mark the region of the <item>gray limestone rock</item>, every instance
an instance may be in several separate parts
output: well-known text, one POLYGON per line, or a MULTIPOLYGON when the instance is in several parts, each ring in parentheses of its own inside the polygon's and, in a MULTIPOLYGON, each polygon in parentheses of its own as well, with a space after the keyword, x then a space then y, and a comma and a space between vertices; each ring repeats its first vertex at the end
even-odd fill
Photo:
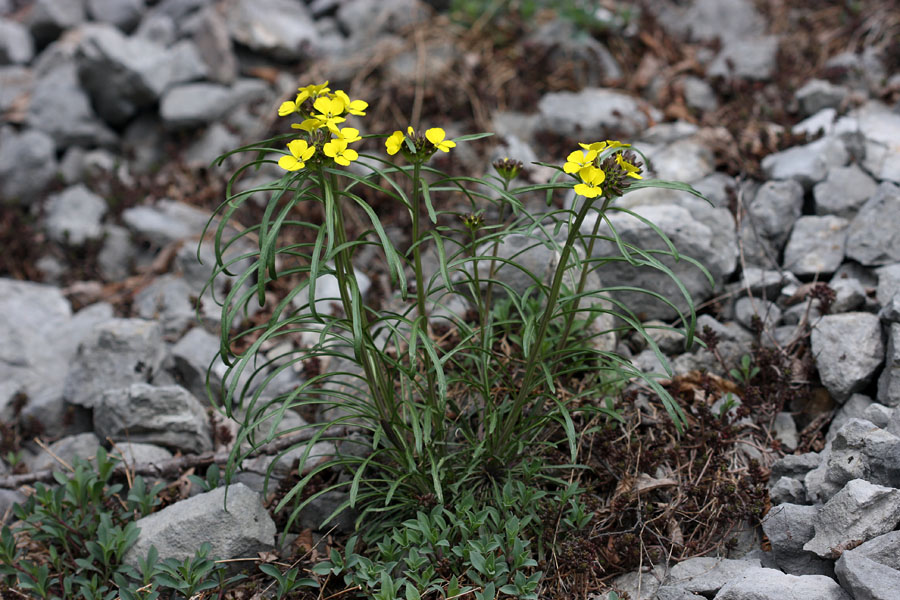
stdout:
POLYGON ((656 111, 648 106, 640 99, 618 91, 602 88, 586 88, 578 92, 554 92, 543 95, 538 103, 540 117, 539 126, 544 130, 559 135, 591 141, 602 140, 618 133, 632 136, 647 128, 649 121, 647 114, 655 115, 656 111))
POLYGON ((79 347, 65 381, 65 399, 71 403, 90 408, 96 405, 107 390, 120 388, 135 383, 147 381, 160 370, 166 353, 160 325, 156 322, 139 319, 113 319, 95 325, 91 333, 79 347))
POLYGON ((900 438, 876 426, 872 423, 861 419, 851 418, 837 433, 832 441, 831 450, 824 464, 827 481, 841 486, 852 479, 861 478, 873 483, 894 487, 900 487, 900 438))
POLYGON ((811 337, 812 350, 822 383, 836 400, 842 403, 853 393, 862 390, 869 382, 884 359, 884 344, 882 339, 881 326, 878 317, 869 313, 854 312, 834 315, 826 315, 817 321, 812 330, 811 337))
POLYGON ((623 574, 616 577, 612 580, 612 584, 620 591, 629 594, 629 597, 638 600, 655 600, 661 583, 664 579, 666 575, 666 570, 664 566, 657 564, 653 568, 643 572, 635 571, 623 574))
POLYGON ((900 233, 896 228, 883 226, 887 223, 900 222, 900 186, 886 182, 878 187, 876 194, 865 203, 851 222, 848 230, 846 252, 847 256, 866 266, 886 265, 900 261, 900 233))
POLYGON ((86 6, 88 13, 93 21, 110 23, 127 32, 133 30, 137 25, 146 9, 144 0, 86 0, 86 6))
POLYGON ((691 183, 702 179, 714 172, 713 155, 708 146, 696 140, 690 139, 683 139, 663 147, 658 150, 647 153, 650 169, 658 179, 681 181, 691 183))
POLYGON ((746 571, 737 579, 726 584, 715 597, 716 600, 772 600, 789 598, 793 600, 851 600, 850 596, 840 588, 834 580, 824 575, 806 575, 798 576, 785 574, 777 570, 760 568, 746 571))
POLYGON ((854 393, 849 398, 837 411, 833 417, 826 436, 826 441, 832 441, 840 430, 852 419, 865 419, 865 412, 868 407, 873 404, 873 400, 864 394, 854 393))
POLYGON ((900 407, 900 323, 891 323, 889 331, 885 361, 885 367, 878 381, 878 393, 877 398, 880 403, 890 407, 900 407))
POLYGON ((893 531, 874 538, 852 549, 845 552, 845 555, 850 554, 864 557, 884 565, 893 569, 900 570, 900 531, 893 531))
MULTIPOLYGON (((195 327, 186 334, 172 347, 171 352, 174 362, 174 369, 182 385, 199 398, 206 399, 211 392, 213 398, 217 399, 221 397, 222 391, 222 382, 227 373, 228 369, 224 362, 217 358, 220 347, 220 340, 218 336, 212 334, 200 327, 195 327), (206 383, 209 371, 209 391, 207 391, 206 383), (213 370, 208 371, 211 365, 213 370)), ((250 373, 243 373, 241 379, 241 386, 249 379, 250 373)))
POLYGON ((756 8, 753 3, 746 0, 697 0, 687 3, 655 3, 648 8, 659 12, 659 22, 666 29, 679 35, 687 34, 692 41, 713 41, 718 39, 724 42, 730 39, 751 37, 765 32, 766 26, 765 18, 756 8))
POLYGON ((233 97, 229 87, 213 83, 200 82, 185 84, 173 87, 161 97, 160 114, 164 124, 167 128, 174 129, 194 127, 221 120, 233 106, 233 97))
POLYGON ((107 206, 104 199, 90 191, 82 184, 77 184, 49 197, 47 202, 44 226, 50 239, 62 244, 76 246, 99 239, 102 233, 101 221, 107 210, 107 206))
POLYGON ((707 69, 707 75, 714 77, 733 77, 752 80, 765 80, 771 77, 776 65, 776 58, 780 39, 776 36, 759 36, 751 38, 726 40, 722 49, 707 69))
POLYGON ((0 67, 0 113, 11 113, 15 110, 21 110, 28 105, 35 78, 32 69, 19 66, 0 67))
POLYGON ((900 322, 900 293, 898 293, 884 306, 881 309, 878 314, 879 318, 888 323, 896 323, 900 322))
POLYGON ((744 297, 739 298, 734 305, 735 318, 742 326, 751 330, 754 317, 758 317, 766 330, 771 330, 775 328, 781 320, 782 312, 778 305, 771 301, 759 298, 744 297))
POLYGON ((238 66, 226 20, 214 6, 207 6, 191 17, 184 25, 184 29, 189 32, 201 58, 207 67, 208 77, 211 81, 226 85, 233 83, 238 74, 238 66))
POLYGON ((817 183, 825 180, 830 169, 846 165, 849 159, 849 154, 843 142, 835 137, 827 137, 801 146, 796 146, 788 149, 765 157, 762 161, 762 167, 765 174, 769 179, 788 180, 794 180, 800 183, 807 189, 811 188, 817 183))
POLYGON ((55 176, 57 165, 55 144, 52 138, 45 133, 34 129, 27 129, 18 134, 12 128, 4 126, 0 130, 0 199, 27 205, 32 203, 37 195, 45 189, 55 176))
POLYGON ((787 240, 794 223, 801 217, 803 201, 803 188, 797 181, 770 181, 761 186, 750 204, 746 207, 747 213, 745 220, 751 219, 753 232, 773 242, 775 246, 780 248, 787 240))
POLYGON ((805 488, 802 482, 796 479, 789 477, 782 477, 769 489, 769 495, 773 504, 783 504, 787 503, 794 504, 803 504, 806 500, 806 493, 805 488))
POLYGON ((78 78, 76 65, 70 60, 54 66, 47 72, 41 75, 35 84, 28 110, 26 121, 29 125, 46 133, 62 146, 74 144, 90 146, 99 145, 108 146, 115 143, 116 135, 101 121, 92 108, 88 95, 82 88, 78 78))
POLYGON ((824 181, 816 184, 813 188, 813 193, 815 201, 815 210, 817 215, 832 215, 852 219, 863 205, 876 193, 878 188, 877 183, 856 164, 852 164, 845 167, 836 167, 829 169, 828 174, 824 181))
POLYGON ((110 438, 114 441, 128 441, 154 444, 185 453, 200 453, 212 450, 212 439, 210 426, 204 405, 185 389, 179 386, 157 387, 142 383, 135 383, 128 387, 111 389, 103 394, 94 411, 94 426, 98 435, 110 438))
POLYGON ((162 326, 163 334, 167 336, 179 335, 196 320, 196 309, 195 302, 191 299, 197 295, 189 284, 181 277, 168 273, 158 277, 136 294, 133 308, 136 315, 145 319, 158 320, 162 326))
POLYGON ((137 442, 119 441, 114 444, 113 448, 110 452, 110 456, 116 457, 123 461, 127 465, 132 466, 142 464, 157 464, 173 458, 172 452, 158 445, 137 442))
POLYGON ((398 33, 410 27, 427 19, 429 15, 429 11, 420 0, 348 0, 341 2, 336 15, 339 23, 349 34, 353 38, 365 41, 373 39, 384 33, 398 33))
POLYGON ((33 4, 27 18, 26 23, 32 35, 39 46, 44 46, 56 39, 64 31, 77 26, 84 22, 85 18, 84 0, 36 0, 33 4))
POLYGON ((840 277, 833 277, 829 284, 830 288, 836 293, 829 312, 836 313, 850 312, 861 309, 865 307, 867 296, 866 290, 862 283, 857 279, 848 277, 844 278, 840 277))
MULTIPOLYGON (((839 581, 844 589, 848 590, 856 600, 893 600, 900 597, 900 571, 856 553, 855 549, 843 553, 835 565, 835 571, 839 581)), ((894 547, 894 552, 900 554, 900 549, 894 547)))
POLYGON ((782 477, 789 477, 797 479, 802 479, 809 472, 817 468, 822 462, 822 456, 817 453, 808 453, 799 455, 789 454, 775 461, 770 468, 770 481, 776 482, 782 477))
POLYGON ((888 106, 878 101, 871 100, 865 104, 838 121, 834 128, 836 132, 848 139, 854 139, 861 144, 862 167, 875 178, 883 182, 888 181, 900 184, 900 154, 896 147, 896 140, 900 138, 900 116, 888 106))
POLYGON ((49 446, 49 452, 43 452, 30 461, 29 466, 33 472, 45 469, 51 469, 63 472, 67 471, 65 465, 59 463, 53 455, 63 460, 66 464, 71 465, 74 459, 78 458, 87 460, 94 459, 100 446, 100 441, 94 433, 88 432, 62 438, 49 446))
POLYGON ((200 78, 205 75, 205 68, 192 42, 185 40, 168 49, 158 44, 139 37, 126 37, 114 26, 107 24, 94 24, 86 31, 76 53, 81 83, 92 98, 94 107, 106 122, 115 125, 122 125, 132 118, 138 111, 155 103, 168 88, 176 84, 200 78))
POLYGON ((814 522, 816 535, 803 546, 804 550, 812 552, 823 558, 836 558, 853 543, 864 542, 893 530, 900 520, 900 489, 889 488, 873 484, 861 479, 856 479, 849 482, 819 510, 814 522))
POLYGON ((564 68, 570 71, 580 87, 588 87, 600 85, 603 81, 609 79, 613 80, 621 78, 623 74, 621 67, 607 48, 597 39, 578 30, 574 22, 567 19, 552 19, 539 25, 521 42, 542 55, 545 67, 550 72, 554 72, 558 69, 564 68))
POLYGON ((141 532, 135 544, 124 557, 125 564, 137 566, 139 558, 145 557, 151 545, 156 547, 161 560, 173 558, 179 561, 192 558, 203 542, 208 542, 211 547, 209 557, 219 559, 255 557, 258 552, 269 551, 274 547, 276 527, 262 503, 262 497, 242 484, 236 484, 226 487, 220 487, 213 490, 173 504, 136 522, 141 532))
POLYGON ((793 417, 789 412, 779 412, 776 416, 773 426, 774 436, 780 443, 782 448, 788 451, 793 451, 797 446, 799 442, 797 427, 793 417))
POLYGON ((849 222, 843 218, 829 215, 827 216, 803 216, 796 220, 784 253, 783 267, 799 276, 833 273, 843 261, 849 222))
POLYGON ((802 547, 815 536, 814 522, 819 508, 814 506, 806 506, 795 504, 780 504, 770 509, 762 523, 763 531, 771 543, 773 556, 778 568, 791 575, 833 575, 831 563, 802 548, 802 547))
POLYGON ((225 4, 225 20, 231 36, 236 42, 253 50, 279 60, 298 60, 306 57, 315 52, 318 42, 318 34, 313 21, 305 4, 288 0, 228 0, 225 4))
POLYGON ((0 17, 0 65, 7 64, 28 64, 34 56, 34 46, 32 38, 27 28, 16 21, 0 17))
MULTIPOLYGON (((283 453, 276 455, 262 455, 253 459, 247 460, 240 466, 243 470, 264 475, 268 474, 271 479, 279 480, 289 476, 292 472, 296 472, 295 466, 299 465, 302 471, 306 472, 318 465, 334 457, 336 453, 334 443, 330 441, 314 443, 313 445, 301 444, 283 453)), ((297 414, 285 410, 285 414, 297 414)), ((305 423, 300 419, 301 424, 305 423)))
POLYGON ((795 92, 795 97, 799 103, 802 114, 811 115, 827 108, 838 109, 849 92, 845 86, 833 84, 827 80, 817 79, 811 79, 795 92))
POLYGON ((136 249, 131 240, 131 234, 126 228, 112 224, 107 224, 103 229, 103 244, 97 258, 100 275, 107 281, 119 281, 125 279, 131 272, 136 253, 136 249))
POLYGON ((839 580, 844 588, 850 591, 857 600, 891 600, 900 597, 900 531, 893 531, 870 540, 852 549, 845 551, 835 565, 835 570, 839 580))
MULTIPOLYGON (((658 259, 675 273, 692 297, 694 302, 700 302, 710 297, 736 267, 736 241, 730 215, 721 222, 719 209, 709 208, 704 212, 695 206, 691 209, 672 203, 629 205, 631 210, 654 223, 673 243, 681 255, 699 260, 712 274, 712 284, 702 272, 686 260, 675 261, 672 257, 657 255, 658 259)), ((624 262, 612 261, 599 267, 596 272, 605 285, 633 286, 657 292, 683 310, 688 306, 681 291, 667 274, 649 266, 635 268, 624 262)), ((618 233, 625 242, 646 250, 666 250, 667 246, 653 229, 630 215, 622 213, 610 213, 609 218, 618 233)), ((622 292, 615 295, 629 308, 644 319, 670 320, 676 316, 676 310, 648 295, 636 292, 622 292)), ((594 248, 594 257, 619 256, 616 245, 606 241, 598 241, 594 248)), ((582 226, 582 231, 588 235, 593 227, 593 215, 589 215, 582 226)), ((602 224, 599 235, 610 235, 608 227, 602 224)))
POLYGON ((798 135, 804 134, 810 137, 828 136, 834 132, 834 127, 837 116, 837 111, 832 108, 825 108, 792 126, 791 132, 798 135))
POLYGON ((199 237, 209 219, 210 214, 184 203, 167 200, 163 200, 154 205, 140 205, 125 210, 122 215, 123 222, 134 232, 157 246, 161 247, 178 240, 199 237))
POLYGON ((746 267, 742 273, 742 281, 741 288, 749 291, 752 296, 773 300, 777 299, 783 287, 796 282, 796 278, 792 278, 790 274, 783 271, 762 269, 757 267, 746 267))
POLYGON ((876 269, 877 281, 876 297, 878 302, 881 306, 885 306, 889 304, 897 293, 900 292, 900 263, 895 263, 876 269))
POLYGON ((692 76, 686 76, 680 79, 685 102, 688 107, 698 111, 714 111, 719 107, 718 96, 710 85, 703 79, 692 76))
POLYGON ((711 557, 696 557, 681 562, 670 568, 668 575, 662 584, 666 586, 677 587, 688 591, 704 595, 711 595, 719 590, 730 581, 740 577, 748 571, 760 569, 760 560, 743 560, 723 559, 711 557))
POLYGON ((900 414, 894 409, 879 403, 873 403, 866 408, 862 418, 872 423, 876 426, 883 429, 896 436, 900 437, 900 429, 896 429, 891 425, 894 423, 900 424, 900 420, 894 418, 894 414, 900 414))
POLYGON ((0 339, 16 340, 16 344, 0 344, 0 380, 9 386, 6 396, 12 396, 22 391, 31 402, 43 403, 61 400, 65 371, 79 341, 78 332, 69 330, 72 320, 71 306, 59 289, 48 285, 0 278, 0 339))

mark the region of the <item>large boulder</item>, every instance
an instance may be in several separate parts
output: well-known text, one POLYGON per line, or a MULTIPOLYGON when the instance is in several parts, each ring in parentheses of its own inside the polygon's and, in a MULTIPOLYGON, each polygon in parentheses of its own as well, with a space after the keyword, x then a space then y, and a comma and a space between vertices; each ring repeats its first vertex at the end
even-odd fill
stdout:
POLYGON ((137 566, 139 560, 145 557, 151 546, 155 546, 162 561, 171 558, 180 561, 191 558, 204 542, 210 543, 209 558, 222 559, 256 557, 258 553, 273 550, 276 527, 262 503, 262 496, 239 483, 225 487, 220 487, 213 490, 173 504, 136 522, 140 532, 138 539, 124 557, 124 563, 137 566))
POLYGON ((169 386, 157 387, 142 383, 135 383, 128 387, 109 390, 103 394, 94 411, 94 426, 98 435, 117 441, 128 441, 156 444, 173 450, 188 453, 200 453, 212 450, 213 446, 210 424, 204 405, 189 392, 180 386, 169 386))
POLYGON ((112 319, 96 325, 91 333, 80 346, 66 377, 65 396, 68 402, 90 408, 99 403, 102 396, 108 390, 125 387, 133 383, 147 382, 161 369, 166 353, 160 326, 157 322, 140 319, 112 319))
POLYGON ((842 403, 854 393, 861 390, 869 383, 884 359, 884 348, 880 321, 876 315, 859 312, 823 316, 813 327, 811 335, 811 347, 823 385, 838 402, 842 403))

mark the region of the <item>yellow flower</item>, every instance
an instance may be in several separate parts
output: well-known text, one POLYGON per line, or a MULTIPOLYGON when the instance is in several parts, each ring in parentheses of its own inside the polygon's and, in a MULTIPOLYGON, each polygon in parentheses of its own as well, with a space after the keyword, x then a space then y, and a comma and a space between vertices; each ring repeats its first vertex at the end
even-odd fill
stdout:
POLYGON ((404 143, 404 134, 399 130, 393 132, 387 139, 385 143, 387 151, 389 155, 395 155, 400 149, 404 143))
POLYGON ((348 114, 360 116, 364 116, 366 113, 364 112, 368 105, 367 102, 360 100, 355 100, 351 101, 348 95, 343 90, 335 90, 334 95, 342 100, 345 106, 345 109, 348 114))
POLYGON ((310 159, 315 151, 315 147, 309 147, 306 141, 302 140, 294 140, 286 144, 291 153, 290 157, 286 155, 279 158, 278 165, 288 171, 297 171, 305 167, 305 161, 310 159))
POLYGON ((602 190, 599 185, 605 180, 605 172, 601 169, 591 166, 587 166, 578 173, 583 182, 574 186, 574 190, 576 194, 584 196, 588 198, 594 198, 602 194, 602 190))
POLYGON ((630 163, 624 159, 621 153, 616 154, 616 161, 619 166, 625 171, 626 176, 631 177, 637 179, 642 179, 642 177, 639 173, 640 169, 636 166, 630 163))
POLYGON ((337 124, 345 121, 346 119, 340 116, 345 110, 344 102, 339 98, 335 98, 319 97, 314 103, 314 108, 319 111, 319 114, 314 114, 313 117, 319 120, 333 132, 338 133, 337 124))
POLYGON ((325 126, 325 122, 321 121, 320 119, 314 118, 305 119, 305 120, 299 124, 295 123, 291 124, 291 127, 295 129, 299 129, 307 132, 311 132, 315 130, 325 126))
POLYGON ((289 101, 285 101, 279 106, 278 111, 279 116, 286 116, 294 113, 298 111, 298 106, 295 102, 289 101))
POLYGON ((579 145, 586 150, 595 152, 598 154, 604 150, 607 146, 607 142, 604 141, 600 142, 596 142, 588 144, 584 143, 579 143, 579 145))
POLYGON ((431 128, 426 131, 425 136, 427 140, 433 144, 437 150, 444 152, 449 152, 450 149, 456 146, 455 142, 449 140, 445 141, 446 132, 441 128, 431 128))
POLYGON ((593 149, 588 149, 587 152, 576 150, 569 154, 567 158, 567 162, 563 165, 564 172, 571 174, 577 173, 586 167, 591 166, 597 155, 598 151, 593 149))
POLYGON ((298 106, 303 103, 306 99, 311 98, 315 99, 329 91, 328 84, 328 80, 322 84, 316 85, 314 84, 299 88, 298 89, 299 92, 295 101, 298 106))
POLYGON ((325 144, 323 150, 325 155, 333 158, 336 163, 343 166, 349 166, 350 162, 358 158, 358 153, 354 150, 347 147, 347 142, 342 139, 336 138, 325 144))
POLYGON ((355 128, 349 127, 341 128, 337 135, 339 139, 343 140, 348 144, 358 141, 362 139, 359 134, 359 130, 355 128))
POLYGON ((587 150, 596 150, 598 154, 602 152, 606 149, 611 149, 621 147, 630 147, 630 144, 626 144, 615 140, 605 140, 607 141, 595 142, 590 144, 578 143, 581 147, 587 150))

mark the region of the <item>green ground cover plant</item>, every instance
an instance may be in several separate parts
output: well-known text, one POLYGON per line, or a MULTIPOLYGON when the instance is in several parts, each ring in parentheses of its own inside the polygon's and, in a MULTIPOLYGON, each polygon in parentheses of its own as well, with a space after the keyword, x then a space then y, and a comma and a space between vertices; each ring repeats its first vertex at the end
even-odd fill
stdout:
POLYGON ((296 98, 277 108, 296 131, 231 151, 253 157, 234 172, 215 218, 216 278, 230 277, 229 293, 222 299, 220 355, 229 367, 222 396, 210 398, 242 423, 224 476, 228 481, 251 450, 288 432, 275 429, 288 409, 307 414, 316 433, 301 455, 304 464, 316 442, 332 441, 338 450, 333 457, 312 467, 280 500, 274 511, 287 511, 286 533, 309 503, 328 492, 343 491, 346 499, 321 525, 346 510, 356 514, 356 533, 342 553, 335 549, 314 573, 342 582, 363 597, 450 598, 459 596, 536 598, 542 571, 562 531, 584 527, 590 515, 570 474, 578 468, 576 419, 587 415, 611 422, 619 418, 611 391, 638 377, 655 392, 677 429, 685 422, 680 407, 659 383, 598 342, 610 332, 637 331, 665 365, 665 359, 636 316, 615 297, 615 292, 647 292, 679 311, 687 346, 693 342, 694 310, 688 292, 680 302, 632 286, 596 286, 595 272, 611 260, 663 271, 677 281, 665 260, 685 260, 657 228, 664 250, 638 248, 621 238, 606 215, 616 210, 639 217, 614 203, 629 190, 661 186, 700 195, 686 184, 644 179, 638 150, 616 140, 582 143, 560 164, 545 164, 557 172, 547 184, 521 186, 516 179, 524 165, 512 158, 496 161, 492 177, 450 176, 431 165, 433 156, 489 134, 476 134, 450 139, 441 127, 413 128, 363 136, 347 120, 364 117, 368 104, 324 83, 299 88, 296 98), (364 295, 356 258, 375 249, 395 295, 375 302, 364 295), (527 250, 546 248, 551 275, 532 272, 501 250, 512 235, 529 240, 527 250), (401 204, 409 216, 408 240, 395 239, 380 220, 373 197, 401 204), (281 179, 237 191, 237 178, 270 162, 284 170, 281 179), (308 373, 303 383, 284 393, 267 393, 276 376, 299 365, 308 373), (251 200, 265 202, 260 221, 232 235, 226 233, 251 200), (385 153, 358 151, 354 145, 369 139, 383 139, 385 153), (546 200, 546 211, 526 210, 523 199, 539 195, 546 200), (500 272, 525 274, 527 289, 515 289, 500 272), (273 358, 265 350, 284 340, 294 349, 273 358), (351 438, 333 436, 337 426, 349 426, 365 434, 351 438), (599 243, 612 243, 617 255, 594 255, 599 243), (557 195, 575 193, 570 207, 557 208, 557 195), (327 280, 336 282, 337 295, 323 298, 327 280), (245 320, 258 309, 266 319, 245 320))
POLYGON ((70 473, 54 472, 55 487, 37 483, 25 502, 14 506, 15 525, 0 529, 0 592, 5 590, 24 598, 104 600, 155 600, 159 598, 190 598, 202 590, 224 589, 242 579, 243 575, 228 576, 225 567, 208 557, 210 549, 207 543, 192 558, 181 561, 171 559, 161 560, 153 546, 147 556, 138 559, 137 567, 123 563, 123 559, 140 534, 135 521, 156 509, 163 502, 159 496, 164 486, 160 483, 149 484, 139 475, 134 476, 127 487, 111 480, 118 461, 100 447, 94 461, 76 460, 70 473))

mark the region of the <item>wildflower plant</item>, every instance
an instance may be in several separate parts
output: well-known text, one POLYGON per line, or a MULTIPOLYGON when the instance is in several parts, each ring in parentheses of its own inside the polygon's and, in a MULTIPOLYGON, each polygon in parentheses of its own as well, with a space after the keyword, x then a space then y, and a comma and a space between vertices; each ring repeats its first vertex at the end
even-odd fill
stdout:
MULTIPOLYGON (((657 185, 700 195, 685 184, 644 179, 639 154, 627 144, 611 140, 585 143, 568 155, 549 184, 514 186, 524 165, 511 158, 494 162, 496 176, 451 176, 429 165, 431 157, 489 133, 450 138, 442 127, 400 129, 388 135, 361 135, 354 120, 365 116, 367 104, 326 83, 299 88, 297 97, 276 109, 296 131, 230 151, 256 156, 233 173, 215 219, 216 276, 235 278, 222 304, 220 355, 229 367, 221 397, 210 397, 241 424, 225 475, 230 477, 252 449, 281 435, 275 426, 289 409, 316 415, 301 463, 317 442, 332 441, 338 450, 332 459, 299 469, 304 474, 275 509, 291 508, 287 528, 310 501, 329 490, 346 491, 346 501, 335 512, 354 507, 361 541, 384 561, 370 580, 362 576, 371 560, 355 555, 356 583, 388 597, 403 585, 407 598, 432 593, 445 597, 464 583, 449 574, 469 573, 464 582, 486 597, 488 584, 520 597, 534 597, 534 560, 513 569, 504 563, 502 581, 488 581, 484 561, 497 559, 495 549, 527 547, 542 525, 532 492, 548 510, 569 510, 574 495, 546 454, 561 449, 573 467, 577 462, 578 418, 618 418, 614 405, 599 402, 599 390, 641 377, 658 395, 677 426, 685 417, 655 378, 643 374, 622 357, 592 344, 593 339, 628 328, 640 332, 664 365, 666 361, 635 315, 610 293, 642 290, 677 309, 682 304, 635 287, 592 287, 594 271, 613 260, 656 269, 675 277, 662 259, 680 257, 662 233, 666 250, 643 250, 620 238, 607 214, 624 210, 613 202, 630 190, 657 185), (494 506, 510 516, 488 528, 484 521, 463 528, 452 543, 435 538, 398 541, 390 536, 423 520, 462 519, 459 502, 467 506, 494 506), (551 250, 557 261, 548 281, 498 251, 515 234, 551 250), (355 257, 374 245, 395 295, 377 304, 366 301, 355 257), (369 198, 388 198, 410 216, 409 240, 404 243, 388 234, 369 198), (243 173, 266 163, 277 164, 284 173, 277 181, 236 192, 233 184, 243 173), (572 207, 531 214, 520 199, 527 194, 545 194, 549 208, 555 195, 573 190, 580 198, 572 207), (228 238, 226 232, 252 196, 268 195, 262 219, 228 238), (501 533, 512 516, 529 525, 501 544, 479 549, 468 542, 501 533), (306 380, 279 395, 268 391, 282 371, 305 367, 306 380), (500 271, 524 271, 533 283, 523 294, 505 281, 500 271), (303 491, 314 478, 336 469, 344 475, 311 493, 303 491), (319 205, 321 222, 300 219, 298 206, 319 205), (614 243, 618 256, 593 256, 599 241, 614 243), (243 317, 260 306, 268 318, 239 327, 243 317), (266 350, 287 340, 296 348, 271 359, 266 350), (336 297, 321 298, 325 277, 336 279, 336 297), (615 325, 598 330, 589 326, 605 314, 615 316, 615 325), (376 139, 387 155, 361 150, 366 141, 376 139), (426 582, 413 564, 445 565, 431 570, 426 582), (278 280, 296 282, 286 293, 276 294, 278 280), (514 481, 524 486, 511 501, 508 486, 514 481), (341 310, 323 311, 321 300, 330 300, 341 310), (582 382, 577 393, 566 388, 574 376, 582 382), (425 253, 436 258, 437 266, 426 270, 425 253), (367 434, 347 438, 347 427, 367 434), (239 255, 228 251, 241 246, 253 248, 239 255), (400 578, 383 583, 383 571, 400 578)), ((689 345, 693 335, 693 305, 681 284, 688 310, 681 315, 689 345)))

